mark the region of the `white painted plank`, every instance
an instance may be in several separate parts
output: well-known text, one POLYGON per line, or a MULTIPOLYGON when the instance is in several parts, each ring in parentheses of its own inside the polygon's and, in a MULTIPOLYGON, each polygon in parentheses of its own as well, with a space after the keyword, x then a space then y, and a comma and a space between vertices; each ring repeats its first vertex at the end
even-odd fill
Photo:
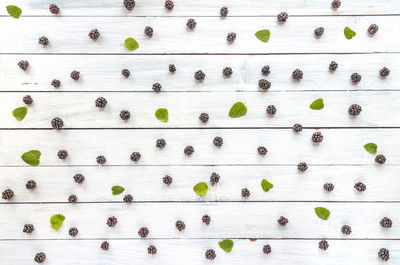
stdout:
MULTIPOLYGON (((165 0, 157 0, 135 1, 136 4, 134 10, 130 12, 123 7, 123 0, 94 0, 80 1, 76 0, 64 1, 43 0, 37 1, 19 0, 18 4, 23 10, 23 16, 51 16, 48 10, 49 5, 55 3, 60 7, 62 16, 191 16, 195 15, 200 16, 219 16, 219 9, 223 6, 229 6, 229 16, 274 16, 283 11, 287 12, 291 15, 348 15, 357 14, 361 15, 368 14, 399 14, 400 5, 398 1, 394 0, 375 1, 373 0, 361 0, 343 1, 339 9, 331 9, 330 1, 309 0, 305 1, 292 0, 280 1, 266 1, 250 0, 245 2, 238 0, 229 1, 225 0, 221 1, 205 0, 200 1, 192 0, 174 0, 175 7, 170 13, 164 7, 165 0)), ((3 0, 4 6, 11 4, 16 4, 14 0, 3 0)), ((0 15, 7 15, 6 10, 1 10, 0 15)))
POLYGON ((122 202, 123 195, 131 194, 136 202, 151 201, 196 201, 200 198, 193 192, 192 187, 200 181, 206 182, 209 186, 209 191, 202 201, 242 201, 241 188, 248 188, 252 194, 247 201, 400 201, 397 192, 400 186, 399 167, 395 166, 387 166, 380 168, 373 166, 314 166, 300 176, 294 166, 253 166, 249 167, 237 166, 199 166, 193 167, 161 166, 157 167, 153 166, 123 167, 40 167, 31 168, 23 167, 6 167, 1 169, 2 177, 0 184, 0 191, 10 188, 14 191, 15 197, 9 202, 67 202, 68 195, 75 194, 78 198, 78 202, 122 202), (122 185, 126 190, 122 196, 113 196, 110 189, 115 185, 122 185), (275 186, 267 193, 261 189, 261 179, 266 179, 275 186), (73 181, 73 177, 78 171, 85 176, 85 182, 79 186, 73 181), (354 184, 360 181, 367 185, 367 190, 362 193, 355 191, 354 184), (32 178, 38 185, 34 191, 30 191, 25 188, 25 183, 32 178), (214 172, 221 176, 218 185, 213 186, 210 182, 210 175, 214 172), (326 183, 332 183, 336 186, 333 192, 325 192, 322 186, 326 183), (169 186, 165 185, 161 179, 166 175, 172 176, 174 182, 169 186))
POLYGON ((162 85, 162 91, 259 91, 258 82, 262 77, 273 83, 269 91, 338 90, 398 90, 400 81, 400 65, 396 62, 400 61, 400 54, 351 54, 341 55, 337 54, 289 55, 226 55, 222 56, 176 55, 151 55, 145 56, 137 55, 4 55, 0 56, 0 80, 1 86, 0 91, 147 91, 151 91, 153 83, 157 82, 162 85), (300 68, 304 74, 302 82, 294 82, 291 75, 295 68, 300 68), (29 61, 31 66, 29 72, 25 73, 18 68, 17 63, 23 59, 29 61), (206 80, 202 83, 195 82, 194 73, 201 68, 206 74, 206 80), (350 77, 355 71, 362 75, 362 81, 356 85, 351 84, 350 77), (222 69, 227 66, 232 67, 233 73, 230 78, 223 78, 222 69), (390 68, 391 74, 387 77, 382 79, 379 75, 379 70, 384 67, 390 68), (328 70, 329 63, 334 60, 339 64, 339 68, 333 73, 328 70), (74 70, 80 71, 80 80, 76 82, 70 78, 70 73, 74 70), (269 65, 271 73, 267 76, 261 75, 261 68, 265 65, 269 65), (59 90, 50 85, 53 79, 59 79, 62 84, 59 90), (131 73, 131 78, 125 79, 121 74, 121 70, 127 68, 131 73), (174 64, 178 70, 173 74, 169 74, 168 64, 174 64))
POLYGON ((334 265, 340 264, 351 265, 377 265, 382 263, 377 255, 380 248, 387 248, 390 252, 390 259, 388 264, 394 264, 400 257, 399 241, 379 240, 330 240, 328 251, 318 249, 318 240, 259 240, 255 241, 245 240, 234 240, 234 248, 230 253, 226 253, 216 244, 220 239, 187 240, 183 239, 159 240, 109 240, 110 248, 107 252, 100 249, 102 240, 98 240, 38 241, 0 241, 0 247, 1 259, 0 264, 32 264, 33 256, 42 251, 46 253, 46 264, 53 265, 86 264, 92 264, 107 265, 112 264, 129 265, 133 261, 137 264, 163 264, 167 265, 186 264, 188 259, 192 265, 214 264, 237 265, 243 265, 244 260, 249 264, 273 264, 277 265, 298 264, 317 265, 321 264, 334 265), (206 261, 204 254, 207 249, 214 249, 216 253, 216 259, 212 261, 206 261), (153 256, 147 254, 147 248, 151 243, 157 247, 157 254, 153 256), (270 244, 272 251, 269 255, 265 255, 262 250, 264 244, 270 244))
POLYGON ((267 54, 276 53, 324 53, 399 52, 400 48, 398 44, 400 40, 396 26, 400 21, 399 16, 361 17, 344 16, 346 17, 292 17, 283 25, 277 23, 276 18, 232 17, 223 21, 216 17, 195 17, 198 25, 193 32, 186 30, 186 22, 189 17, 175 17, 171 18, 137 17, 124 18, 112 17, 107 19, 95 17, 91 18, 63 17, 44 18, 40 17, 27 17, 16 20, 6 17, 0 18, 0 35, 8 37, 0 39, 0 53, 87 53, 91 54, 102 53, 116 54, 181 53, 263 53, 267 54), (253 35, 257 31, 268 27, 271 31, 271 37, 268 43, 261 42, 253 35), (124 47, 123 42, 128 37, 133 37, 139 42, 140 46, 136 51, 130 52, 124 47), (350 27, 359 34, 351 40, 347 40, 342 32, 345 27, 350 27), (100 39, 96 42, 89 39, 88 34, 93 28, 97 28, 101 34, 100 39), (38 38, 43 35, 47 35, 51 43, 46 49, 37 43, 38 38), (366 30, 373 23, 378 24, 380 28, 378 33, 371 37, 366 30), (235 32, 237 36, 235 43, 230 46, 225 39, 229 32, 235 32), (318 39, 314 37, 314 29, 322 25, 325 29, 324 35, 318 39), (154 36, 150 39, 144 35, 144 28, 149 25, 154 28, 154 36))

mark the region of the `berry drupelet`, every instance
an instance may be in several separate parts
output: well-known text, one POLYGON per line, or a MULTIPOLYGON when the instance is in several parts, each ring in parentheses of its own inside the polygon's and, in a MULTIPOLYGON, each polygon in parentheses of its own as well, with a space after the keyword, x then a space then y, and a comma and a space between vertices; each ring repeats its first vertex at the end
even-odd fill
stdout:
POLYGON ((173 179, 172 178, 171 176, 167 175, 166 174, 163 178, 163 183, 167 185, 170 185, 171 184, 173 179))
POLYGON ((129 78, 130 74, 130 71, 127 69, 123 69, 121 72, 122 76, 126 77, 124 78, 129 78))
POLYGON ((368 29, 369 34, 373 34, 372 35, 378 32, 379 28, 378 25, 374 24, 371 24, 368 29))
POLYGON ((53 118, 51 122, 51 126, 55 129, 61 129, 64 125, 64 123, 62 119, 58 117, 54 117, 56 118, 53 118))
POLYGON ((157 249, 154 245, 150 245, 147 250, 148 254, 152 254, 153 255, 157 253, 157 249))
POLYGON ((341 232, 346 235, 350 235, 352 232, 352 231, 351 227, 347 225, 343 225, 341 229, 341 232))
POLYGON ((322 36, 324 32, 324 28, 323 27, 319 27, 315 29, 314 32, 314 33, 316 37, 320 37, 322 36))
POLYGON ((153 91, 157 93, 159 93, 160 92, 162 87, 161 84, 157 83, 154 83, 152 86, 153 91))
POLYGON ((62 160, 65 160, 68 156, 68 152, 65 150, 59 150, 57 153, 58 158, 62 160))
POLYGON ((299 80, 303 79, 303 72, 299 69, 295 69, 292 74, 292 78, 295 80, 299 80))
POLYGON ((73 237, 77 236, 79 231, 78 230, 77 228, 73 227, 69 229, 69 235, 73 237))
POLYGON ((321 240, 319 243, 319 248, 323 250, 327 250, 329 246, 328 242, 325 240, 321 240))
POLYGON ((25 224, 23 230, 24 234, 25 233, 31 234, 34 230, 34 228, 33 224, 25 224))
POLYGON ((144 33, 147 37, 152 38, 153 34, 153 32, 154 32, 152 27, 148 26, 146 26, 144 30, 144 33))
POLYGON ((297 124, 297 123, 292 126, 293 131, 297 133, 302 131, 302 125, 301 124, 297 124))
POLYGON ((128 120, 130 117, 130 112, 127 110, 122 110, 119 115, 122 120, 128 120))
POLYGON ((78 200, 77 196, 72 194, 72 196, 71 194, 68 198, 68 202, 71 203, 76 203, 78 200))
POLYGON ((270 88, 271 86, 271 82, 267 81, 269 80, 264 79, 260 79, 258 82, 258 85, 260 89, 262 89, 266 90, 270 88))
POLYGON ((386 217, 385 217, 381 219, 380 224, 383 228, 391 228, 392 226, 392 220, 386 217))
POLYGON ((78 173, 79 174, 75 174, 73 178, 76 183, 81 184, 84 182, 85 178, 82 174, 78 173))
POLYGON ((250 192, 247 188, 243 188, 241 191, 241 194, 243 198, 248 198, 250 196, 250 192))
POLYGON ((25 185, 26 189, 31 190, 35 189, 37 185, 35 181, 33 180, 28 180, 26 184, 25 185))
POLYGON ((165 139, 159 138, 161 139, 157 139, 156 142, 156 147, 160 149, 164 148, 166 146, 166 142, 165 139))
POLYGON ((301 162, 297 165, 297 169, 302 172, 306 171, 308 168, 308 166, 306 162, 301 162))
POLYGON ((380 154, 375 157, 375 162, 379 164, 384 164, 386 161, 386 159, 384 155, 380 154))
POLYGON ((351 80, 353 84, 356 84, 360 82, 362 77, 361 76, 361 75, 357 73, 353 73, 351 76, 351 80))
POLYGON ((80 72, 75 70, 71 72, 70 77, 74 80, 76 81, 79 80, 80 76, 80 72))
POLYGON ((235 41, 236 37, 236 33, 230 32, 232 33, 228 33, 227 36, 227 41, 230 45, 231 44, 235 41))
POLYGON ((194 76, 195 80, 199 81, 203 81, 205 79, 206 75, 202 70, 199 70, 195 72, 194 76))
POLYGON ((55 79, 53 81, 52 79, 51 85, 55 88, 59 88, 61 86, 61 82, 59 80, 55 79))
POLYGON ((102 109, 106 107, 107 103, 107 100, 103 97, 98 97, 95 101, 95 106, 102 109))
POLYGON ((220 175, 215 172, 213 172, 210 177, 210 181, 212 185, 214 185, 218 183, 220 179, 220 175))
POLYGON ((279 225, 284 226, 289 222, 288 219, 282 216, 277 220, 278 224, 281 224, 279 225))
POLYGON ((174 7, 174 2, 170 0, 166 0, 164 5, 167 10, 172 10, 174 7))
POLYGON ((325 183, 323 186, 324 190, 328 192, 332 192, 334 189, 334 185, 331 183, 325 183))
POLYGON ((47 46, 48 46, 49 42, 48 38, 44 36, 43 36, 39 38, 38 43, 44 46, 44 47, 47 46))
POLYGON ((185 228, 185 223, 183 221, 179 220, 177 222, 176 220, 175 226, 178 231, 183 231, 185 228))
POLYGON ((322 132, 315 132, 314 134, 313 132, 312 138, 311 138, 314 143, 317 143, 322 142, 324 137, 323 136, 321 133, 322 132))
POLYGON ((207 123, 209 119, 209 115, 206 113, 201 113, 199 117, 199 120, 203 123, 207 123))
POLYGON ((174 64, 169 64, 169 71, 170 73, 174 73, 176 70, 176 68, 174 64))
POLYGON ((211 221, 211 217, 208 215, 204 215, 202 218, 202 222, 207 225, 209 225, 211 221))
POLYGON ((357 182, 356 184, 355 182, 354 188, 359 192, 364 192, 366 190, 366 186, 365 184, 361 182, 357 182))
POLYGON ((106 224, 110 227, 114 227, 118 222, 116 217, 114 216, 112 216, 108 218, 106 224))
POLYGON ((334 61, 331 61, 330 65, 329 66, 329 70, 333 72, 334 70, 335 72, 338 67, 338 63, 334 61))
POLYGON ((258 153, 263 156, 264 156, 266 155, 268 151, 266 147, 262 146, 259 146, 257 149, 258 153))
POLYGON ((221 17, 225 17, 227 16, 229 12, 228 7, 224 6, 225 7, 221 7, 220 10, 220 15, 221 17))
POLYGON ((146 238, 148 236, 149 232, 148 228, 146 227, 141 227, 138 231, 138 235, 142 238, 146 238))
POLYGON ((386 67, 383 67, 379 72, 379 73, 381 77, 385 77, 389 75, 390 74, 390 70, 386 67))
POLYGON ((103 243, 102 241, 100 248, 106 251, 109 250, 109 242, 105 241, 103 243))
POLYGON ((104 165, 106 162, 106 158, 102 155, 96 157, 96 162, 100 165, 104 165))
POLYGON ((336 9, 340 7, 341 3, 341 1, 339 0, 334 0, 333 2, 332 0, 331 7, 335 9, 336 9))
POLYGON ((210 260, 214 260, 216 258, 216 254, 214 250, 212 249, 208 249, 207 251, 206 249, 205 255, 206 259, 210 260))
POLYGON ((186 146, 184 149, 184 154, 188 156, 192 155, 193 154, 195 150, 194 151, 194 147, 189 145, 190 146, 186 146))
POLYGON ((349 114, 353 116, 356 116, 360 114, 362 110, 361 106, 357 104, 353 104, 349 107, 348 112, 349 114))
POLYGON ((46 254, 42 252, 40 252, 36 254, 34 258, 34 261, 38 263, 43 263, 46 259, 46 254))
POLYGON ((282 12, 278 14, 277 17, 278 21, 281 22, 286 22, 287 18, 288 20, 288 14, 286 12, 282 12))
POLYGON ((123 201, 126 203, 132 203, 133 199, 133 196, 129 194, 128 194, 124 196, 123 201))
POLYGON ((98 40, 99 36, 100 38, 100 31, 99 33, 98 29, 94 29, 90 31, 88 35, 90 38, 91 39, 95 41, 98 40))
POLYGON ((197 24, 197 22, 193 19, 192 18, 188 20, 186 24, 188 30, 194 30, 197 24))
POLYGON ((58 6, 54 4, 51 4, 49 7, 49 11, 53 14, 58 15, 60 12, 60 10, 58 6))
POLYGON ((263 253, 266 254, 270 254, 272 250, 270 245, 268 244, 266 245, 264 245, 263 248, 263 253))
POLYGON ((267 105, 266 113, 271 116, 275 115, 277 111, 276 107, 273 105, 269 105, 268 107, 267 105))
POLYGON ((29 95, 27 95, 23 97, 23 102, 27 105, 31 105, 33 102, 33 100, 31 96, 29 95))
POLYGON ((138 152, 132 152, 131 156, 130 157, 131 160, 135 162, 139 161, 141 157, 141 154, 138 152))
POLYGON ((133 0, 124 0, 123 3, 123 4, 127 10, 131 11, 135 6, 135 1, 133 0))
POLYGON ((390 257, 390 255, 389 250, 385 248, 381 248, 378 253, 378 257, 382 259, 384 261, 388 261, 390 257))
POLYGON ((228 78, 229 77, 231 76, 233 72, 232 68, 228 67, 224 67, 222 73, 223 71, 223 76, 228 78))
POLYGON ((18 62, 18 65, 21 70, 26 71, 28 70, 29 66, 29 62, 25 60, 22 60, 18 62))
POLYGON ((223 144, 223 140, 222 138, 217 136, 217 138, 216 136, 213 140, 213 144, 218 147, 221 147, 223 144))

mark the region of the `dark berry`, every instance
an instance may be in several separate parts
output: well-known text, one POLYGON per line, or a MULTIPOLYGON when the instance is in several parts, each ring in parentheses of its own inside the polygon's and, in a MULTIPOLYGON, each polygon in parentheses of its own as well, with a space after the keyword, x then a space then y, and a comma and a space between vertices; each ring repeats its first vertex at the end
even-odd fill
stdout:
POLYGON ((285 22, 288 18, 288 14, 286 12, 282 12, 278 14, 277 17, 278 21, 281 22, 285 22))
POLYGON ((380 71, 380 73, 379 71, 381 77, 385 77, 389 75, 390 74, 390 70, 386 67, 383 67, 380 71))
POLYGON ((268 244, 266 245, 264 245, 263 248, 263 252, 266 254, 270 254, 272 250, 270 245, 268 244))
POLYGON ((25 184, 26 188, 26 189, 31 190, 35 189, 37 184, 36 183, 34 180, 30 180, 25 184))
POLYGON ((122 110, 119 115, 122 120, 128 120, 130 117, 130 112, 127 110, 122 110))
POLYGON ((352 231, 351 227, 347 225, 343 225, 341 229, 341 232, 346 235, 350 235, 352 231))
POLYGON ((135 7, 135 1, 133 0, 124 0, 123 2, 123 6, 124 5, 126 9, 130 11, 131 10, 135 7))
POLYGON ((378 25, 374 24, 371 24, 368 29, 368 32, 371 34, 376 34, 374 33, 378 32, 379 28, 378 25))
POLYGON ((299 69, 295 69, 297 70, 294 70, 292 74, 292 78, 295 80, 299 80, 303 79, 303 72, 299 69))
POLYGON ((207 225, 209 225, 211 221, 211 217, 208 215, 204 215, 202 218, 202 222, 206 224, 207 225))
POLYGON ((65 150, 59 150, 57 153, 58 158, 64 160, 68 157, 68 152, 65 150))
POLYGON ((384 164, 386 161, 386 159, 384 155, 379 154, 379 156, 378 154, 375 158, 375 162, 379 164, 384 164))
POLYGON ((227 41, 230 45, 231 44, 235 41, 236 37, 236 33, 230 32, 232 33, 228 33, 227 37, 227 41))
POLYGON ((40 252, 36 254, 34 258, 34 261, 38 263, 43 263, 46 259, 46 255, 44 254, 46 253, 40 252))
POLYGON ((292 127, 293 131, 298 133, 299 132, 303 131, 302 130, 302 125, 300 124, 294 124, 292 127))
POLYGON ((361 75, 357 73, 353 73, 351 76, 351 80, 353 84, 356 84, 360 82, 362 77, 361 76, 361 75))
POLYGON ((225 77, 229 77, 231 76, 233 72, 232 68, 228 67, 224 67, 222 73, 223 71, 223 76, 225 77))
POLYGON ((319 27, 315 29, 314 32, 314 33, 316 37, 320 37, 322 36, 324 32, 324 28, 323 27, 319 27))
POLYGON ((165 3, 165 5, 164 5, 167 10, 172 10, 174 7, 174 2, 170 0, 166 0, 165 3))
POLYGON ((186 25, 189 31, 190 30, 194 30, 194 28, 195 28, 197 24, 195 20, 193 19, 189 19, 186 24, 186 25))
POLYGON ((149 26, 146 26, 144 32, 145 35, 150 38, 153 36, 153 28, 149 26))
POLYGON ((199 70, 195 72, 194 76, 197 81, 203 81, 205 79, 206 75, 202 70, 199 70))
POLYGON ((166 145, 166 141, 163 139, 157 139, 156 143, 156 147, 161 149, 165 147, 166 145))
POLYGON ((360 114, 362 110, 361 106, 357 104, 353 104, 349 107, 348 112, 349 114, 355 116, 360 114))
POLYGON ((98 97, 95 102, 95 106, 99 108, 105 108, 107 104, 107 100, 103 97, 98 97))
POLYGON ((23 230, 24 233, 28 233, 29 234, 33 232, 34 230, 34 226, 31 224, 25 224, 23 230))
POLYGON ((102 155, 96 157, 96 162, 100 165, 104 165, 106 162, 106 158, 102 155))
POLYGON ((51 4, 49 7, 49 11, 53 14, 58 15, 60 12, 60 10, 58 6, 54 4, 51 4))
POLYGON ((269 105, 266 110, 267 114, 272 116, 276 114, 277 110, 275 106, 273 105, 269 105))
POLYGON ((356 184, 355 182, 354 188, 359 192, 364 192, 366 190, 366 186, 365 184, 361 182, 357 182, 356 184))
POLYGON ((259 146, 257 149, 258 153, 261 155, 265 156, 266 155, 268 151, 266 147, 262 146, 259 146))
POLYGON ((210 181, 212 184, 213 185, 217 184, 219 182, 220 176, 220 175, 214 172, 213 172, 210 177, 210 181))
POLYGON ((139 161, 141 157, 141 154, 138 152, 132 152, 131 156, 130 157, 131 160, 135 162, 139 161))
POLYGON ((250 196, 250 192, 247 188, 243 188, 241 191, 241 194, 243 198, 248 198, 250 196))
POLYGON ((184 150, 184 154, 188 156, 192 155, 194 152, 195 151, 193 146, 186 146, 184 150))
POLYGON ((324 137, 323 136, 321 133, 322 132, 315 132, 314 134, 313 132, 312 138, 311 138, 314 143, 317 143, 322 142, 324 137))
POLYGON ((122 75, 126 78, 128 78, 130 75, 130 71, 127 69, 123 69, 121 72, 122 75))
POLYGON ((33 100, 31 96, 29 95, 27 95, 23 97, 23 102, 28 105, 31 105, 33 102, 33 100))
POLYGON ((332 192, 334 189, 334 185, 331 183, 325 183, 323 186, 324 190, 328 192, 332 192))
POLYGON ((147 250, 148 254, 152 254, 153 255, 157 253, 157 249, 154 245, 150 245, 147 250))
POLYGON ((26 71, 28 70, 29 66, 29 62, 25 60, 22 60, 18 62, 18 66, 19 66, 21 70, 26 71))
POLYGON ((124 196, 123 201, 126 203, 132 203, 133 199, 133 196, 129 194, 128 194, 124 196))
POLYGON ((174 64, 169 64, 169 72, 174 73, 176 70, 176 68, 174 64))
POLYGON ((206 113, 201 113, 199 117, 199 120, 203 123, 207 123, 209 119, 209 115, 206 113))
POLYGON ((228 12, 228 7, 224 6, 225 7, 221 7, 220 12, 220 16, 222 17, 226 17, 227 16, 229 11, 228 12))
POLYGON ((55 88, 59 88, 61 86, 61 82, 59 80, 55 79, 51 82, 51 85, 55 88))
POLYGON ((385 217, 381 219, 380 224, 382 227, 387 228, 391 228, 392 226, 392 220, 386 217, 385 217))
POLYGON ((149 231, 147 227, 141 227, 138 232, 138 235, 143 238, 147 237, 149 233, 149 231))
POLYGON ((282 226, 284 226, 289 222, 288 219, 282 216, 276 221, 282 226))
POLYGON ((168 176, 170 175, 165 175, 163 178, 163 183, 167 185, 170 185, 172 182, 172 177, 168 176))
POLYGON ((321 240, 319 243, 319 248, 323 250, 327 250, 329 246, 328 242, 325 240, 321 240))
POLYGON ((220 137, 215 137, 213 140, 214 145, 218 147, 221 147, 223 144, 223 139, 220 137))
POLYGON ((69 235, 73 237, 77 236, 79 231, 78 230, 77 228, 73 227, 69 229, 69 235))
POLYGON ((103 243, 102 241, 100 248, 104 250, 109 250, 109 242, 105 241, 103 243))
POLYGON ((205 255, 206 259, 213 260, 216 258, 216 254, 214 250, 212 249, 208 249, 205 253, 205 255))
POLYGON ((41 38, 40 36, 38 43, 44 46, 47 46, 49 43, 49 41, 47 37, 43 36, 41 38))
POLYGON ((70 76, 73 80, 77 81, 80 77, 80 72, 75 70, 71 72, 70 76))
POLYGON ((271 86, 271 82, 270 82, 265 79, 260 79, 258 82, 259 89, 260 88, 265 90, 270 88, 271 86))
POLYGON ((267 75, 270 74, 270 67, 267 65, 266 65, 262 67, 261 72, 263 75, 267 75))
POLYGON ((175 225, 178 231, 183 231, 185 228, 185 223, 183 221, 179 220, 177 221, 176 221, 175 225))
POLYGON ((329 66, 329 70, 331 71, 335 71, 338 67, 338 63, 334 62, 336 61, 331 61, 330 65, 329 66))
POLYGON ((306 171, 308 168, 308 166, 306 162, 301 162, 297 165, 297 169, 302 172, 306 171))
POLYGON ((85 178, 83 175, 78 173, 79 174, 74 175, 74 176, 73 178, 76 183, 80 184, 84 182, 85 178))
POLYGON ((341 1, 337 0, 335 0, 331 3, 331 7, 335 9, 339 8, 341 4, 341 1))
POLYGON ((90 38, 91 39, 95 41, 100 37, 100 31, 99 33, 98 29, 94 29, 90 31, 88 35, 90 38))
POLYGON ((72 196, 71 194, 68 198, 68 202, 71 203, 76 203, 78 200, 77 196, 72 194, 72 196))
POLYGON ((61 129, 64 125, 64 123, 62 119, 58 117, 54 118, 53 118, 51 122, 51 126, 55 129, 61 129))
POLYGON ((106 224, 110 227, 114 227, 117 223, 118 222, 116 217, 114 216, 112 216, 108 218, 106 224))
POLYGON ((381 248, 378 253, 378 257, 382 259, 384 261, 388 261, 390 257, 390 255, 389 250, 385 248, 381 248))
POLYGON ((161 84, 157 83, 154 83, 152 87, 153 91, 158 93, 159 92, 160 92, 162 87, 161 84))

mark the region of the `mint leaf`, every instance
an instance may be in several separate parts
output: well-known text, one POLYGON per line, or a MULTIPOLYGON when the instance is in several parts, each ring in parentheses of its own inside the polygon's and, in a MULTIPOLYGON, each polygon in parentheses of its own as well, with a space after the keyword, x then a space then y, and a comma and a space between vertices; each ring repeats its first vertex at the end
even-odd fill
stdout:
POLYGON ((344 30, 344 34, 347 39, 352 39, 355 35, 356 37, 356 32, 352 30, 348 27, 345 27, 344 30))
POLYGON ((314 110, 320 110, 324 108, 324 103, 322 98, 320 98, 316 100, 311 103, 309 107, 314 110))
POLYGON ((9 15, 15 18, 19 18, 22 13, 22 11, 19 7, 12 5, 10 5, 6 7, 7 11, 9 15))
POLYGON ((38 166, 40 162, 40 160, 41 152, 38 150, 32 150, 25 153, 21 156, 21 159, 26 163, 32 166, 38 166))
POLYGON ((370 153, 375 154, 377 153, 377 145, 374 143, 368 143, 364 145, 365 150, 370 153))
POLYGON ((260 30, 255 33, 255 35, 260 41, 264 42, 268 42, 268 41, 270 37, 270 31, 267 29, 263 30, 260 30))
POLYGON ((160 108, 156 110, 155 115, 157 119, 163 122, 168 122, 168 110, 165 108, 160 108))
POLYGON ((247 107, 241 102, 236 102, 231 108, 229 112, 229 117, 234 118, 242 117, 242 116, 246 115, 247 111, 247 107))
POLYGON ((316 207, 315 210, 316 215, 320 218, 324 220, 327 220, 328 219, 330 215, 330 211, 327 209, 323 207, 316 207))
POLYGON ((16 120, 20 121, 24 119, 26 115, 28 110, 27 107, 20 107, 15 109, 14 109, 12 113, 16 120))
POLYGON ((201 196, 203 196, 207 193, 208 189, 208 185, 204 182, 201 182, 197 184, 193 187, 194 192, 201 196))
POLYGON ((261 182, 262 189, 266 192, 270 191, 269 190, 273 188, 273 184, 264 179, 261 182))
POLYGON ((135 39, 131 38, 127 38, 124 43, 125 47, 129 50, 132 51, 137 49, 138 47, 139 49, 139 45, 138 43, 135 39))
POLYGON ((60 214, 55 214, 57 215, 53 215, 50 219, 51 226, 54 230, 58 230, 60 229, 62 225, 64 220, 65 220, 65 216, 64 216, 60 214))
POLYGON ((125 189, 121 186, 115 185, 117 186, 114 186, 111 188, 113 196, 114 195, 118 195, 122 193, 125 189))
POLYGON ((219 241, 218 244, 222 250, 223 249, 226 252, 231 252, 232 249, 234 245, 233 241, 229 239, 224 239, 226 240, 219 241))

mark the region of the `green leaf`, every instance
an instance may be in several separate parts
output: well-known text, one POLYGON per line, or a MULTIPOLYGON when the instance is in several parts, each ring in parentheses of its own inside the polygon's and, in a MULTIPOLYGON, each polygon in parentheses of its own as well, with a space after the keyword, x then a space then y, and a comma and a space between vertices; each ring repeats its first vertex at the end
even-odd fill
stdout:
POLYGON ((273 184, 264 179, 261 182, 262 189, 266 192, 270 191, 269 190, 273 188, 273 184))
POLYGON ((311 103, 309 107, 314 110, 320 110, 324 108, 324 103, 322 98, 318 98, 320 99, 317 99, 311 103))
POLYGON ((27 107, 20 107, 15 109, 14 109, 12 113, 16 120, 20 121, 24 119, 26 115, 28 110, 27 107))
POLYGON ((352 39, 355 35, 356 37, 356 32, 352 30, 348 27, 345 27, 344 30, 344 34, 347 39, 352 39))
POLYGON ((200 182, 193 187, 194 192, 201 196, 203 196, 207 193, 208 189, 208 185, 204 182, 200 182))
POLYGON ((163 122, 168 122, 168 110, 165 108, 160 108, 156 110, 155 115, 157 119, 163 122))
POLYGON ((231 252, 232 249, 234 245, 234 242, 233 241, 229 239, 224 239, 226 240, 219 241, 218 244, 222 250, 223 249, 226 252, 231 252))
POLYGON ((268 41, 270 37, 270 30, 266 29, 262 30, 260 30, 255 33, 255 35, 260 41, 264 42, 268 42, 268 41))
POLYGON ((114 195, 118 195, 122 193, 125 189, 121 186, 115 185, 117 186, 114 186, 111 188, 113 196, 114 195))
POLYGON ((24 162, 32 166, 38 166, 40 162, 40 160, 41 152, 38 150, 30 150, 22 155, 21 158, 24 162))
POLYGON ((138 43, 135 39, 131 38, 127 38, 124 43, 125 47, 129 50, 132 51, 137 49, 138 47, 139 49, 139 45, 138 43))
POLYGON ((64 216, 60 214, 55 214, 57 215, 53 215, 50 219, 51 226, 54 230, 58 230, 60 229, 62 225, 64 220, 65 220, 65 216, 64 216))
POLYGON ((247 111, 247 107, 241 102, 236 102, 231 108, 229 112, 229 117, 234 118, 242 117, 242 116, 246 115, 247 111))
POLYGON ((22 11, 19 7, 12 5, 10 5, 6 7, 7 11, 9 15, 15 18, 19 18, 22 13, 22 11))
POLYGON ((324 220, 327 220, 328 219, 330 215, 330 211, 327 209, 323 207, 316 207, 315 210, 316 215, 320 218, 324 220))
POLYGON ((364 145, 365 150, 370 153, 375 154, 377 153, 377 145, 374 143, 368 143, 364 145))

